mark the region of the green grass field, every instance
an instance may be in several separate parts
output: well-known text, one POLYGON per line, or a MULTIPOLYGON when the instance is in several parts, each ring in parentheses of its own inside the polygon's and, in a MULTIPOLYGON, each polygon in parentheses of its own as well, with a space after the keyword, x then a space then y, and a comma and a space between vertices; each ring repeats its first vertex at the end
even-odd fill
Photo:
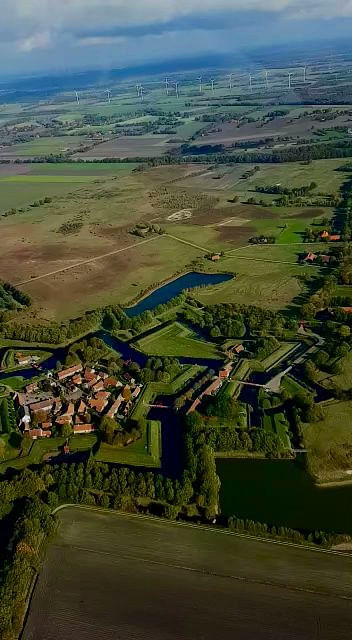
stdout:
POLYGON ((96 459, 103 462, 123 464, 137 466, 160 468, 161 464, 161 424, 157 421, 148 421, 146 430, 141 439, 125 447, 116 447, 102 442, 96 455, 96 459))
POLYGON ((221 353, 217 346, 201 339, 190 329, 178 322, 175 322, 141 339, 138 343, 139 348, 150 355, 179 356, 184 356, 206 358, 221 358, 221 353))
POLYGON ((3 149, 0 154, 0 156, 8 157, 9 156, 25 157, 30 156, 39 156, 53 154, 58 154, 68 149, 71 150, 77 148, 85 142, 84 138, 79 136, 60 136, 56 137, 40 138, 29 142, 19 143, 3 149))
POLYGON ((275 350, 268 356, 262 360, 261 359, 261 364, 265 370, 267 370, 277 364, 287 355, 291 352, 297 347, 297 343, 283 343, 275 350))
POLYGON ((352 401, 348 401, 340 402, 336 401, 324 406, 324 419, 316 423, 303 425, 303 433, 305 445, 308 450, 308 456, 310 471, 321 481, 329 481, 338 479, 350 480, 350 475, 345 472, 352 469, 352 401))

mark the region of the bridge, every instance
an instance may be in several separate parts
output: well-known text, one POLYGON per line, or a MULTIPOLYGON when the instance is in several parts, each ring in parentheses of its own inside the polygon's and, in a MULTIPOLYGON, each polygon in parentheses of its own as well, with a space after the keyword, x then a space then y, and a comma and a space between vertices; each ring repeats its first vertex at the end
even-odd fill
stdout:
POLYGON ((165 409, 169 409, 170 407, 171 406, 160 404, 154 404, 144 403, 145 405, 151 408, 165 409))

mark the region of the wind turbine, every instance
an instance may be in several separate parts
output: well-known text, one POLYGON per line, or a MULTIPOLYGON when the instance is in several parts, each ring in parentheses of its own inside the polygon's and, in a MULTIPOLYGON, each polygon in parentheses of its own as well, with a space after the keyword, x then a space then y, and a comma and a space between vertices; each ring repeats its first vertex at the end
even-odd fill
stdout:
POLYGON ((268 85, 268 70, 265 70, 265 80, 266 88, 268 91, 269 86, 268 85))
POLYGON ((303 71, 303 80, 305 84, 306 82, 306 66, 304 66, 303 71))
POLYGON ((249 73, 249 87, 251 93, 252 91, 252 75, 253 74, 249 73))
POLYGON ((175 82, 175 88, 176 98, 180 97, 179 96, 179 89, 178 91, 179 83, 177 82, 175 82))
POLYGON ((107 88, 105 92, 107 94, 107 98, 109 105, 111 102, 111 91, 108 89, 107 88))
POLYGON ((169 79, 167 76, 165 79, 165 84, 166 94, 168 97, 169 93, 169 79))
POLYGON ((141 85, 139 85, 139 93, 142 103, 144 100, 144 87, 141 85))
POLYGON ((211 86, 212 94, 214 94, 214 84, 215 80, 213 79, 211 79, 211 86))
POLYGON ((292 71, 291 73, 290 71, 288 74, 288 88, 291 89, 291 78, 293 75, 292 71))
POLYGON ((233 73, 230 73, 229 76, 229 89, 231 90, 233 87, 232 81, 233 75, 233 73))
POLYGON ((75 91, 76 101, 78 105, 80 104, 80 100, 79 95, 77 91, 75 91))
POLYGON ((196 79, 199 81, 199 92, 202 93, 202 76, 200 76, 196 79))

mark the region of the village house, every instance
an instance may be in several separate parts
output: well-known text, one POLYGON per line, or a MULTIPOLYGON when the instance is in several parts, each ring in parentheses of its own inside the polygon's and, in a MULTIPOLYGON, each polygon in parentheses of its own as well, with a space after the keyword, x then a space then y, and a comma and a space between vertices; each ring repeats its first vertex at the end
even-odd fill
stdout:
POLYGON ((73 428, 73 433, 76 434, 80 434, 91 433, 95 431, 96 430, 93 424, 83 424, 81 425, 74 425, 73 428))
POLYGON ((232 347, 232 351, 237 354, 241 353, 242 352, 245 350, 245 346, 244 348, 243 344, 239 343, 240 344, 235 345, 232 347))
POLYGON ((77 373, 81 372, 83 368, 82 364, 78 364, 58 372, 57 375, 58 380, 61 381, 72 376, 77 373))
POLYGON ((45 400, 39 402, 35 402, 29 405, 31 413, 37 413, 41 411, 45 412, 49 412, 52 408, 54 404, 54 397, 53 399, 52 397, 45 400))
POLYGON ((31 429, 28 431, 28 435, 34 440, 38 439, 36 438, 45 437, 50 438, 51 436, 51 431, 44 431, 43 429, 39 428, 34 428, 36 429, 31 429))
POLYGON ((322 264, 326 265, 330 263, 331 256, 323 254, 322 254, 318 257, 320 257, 320 262, 321 260, 322 264))
POLYGON ((221 257, 219 253, 215 253, 217 254, 212 254, 211 257, 211 261, 218 261, 220 258, 221 257))
POLYGON ((203 393, 202 396, 205 395, 212 395, 222 386, 222 382, 221 378, 216 378, 206 389, 203 393))
POLYGON ((32 393, 38 390, 38 383, 34 382, 26 386, 25 389, 26 393, 32 393))
POLYGON ((317 254, 310 252, 305 256, 304 261, 304 262, 313 263, 317 258, 318 257, 317 254))
POLYGON ((219 371, 219 378, 221 379, 225 379, 229 377, 233 367, 233 363, 231 362, 227 364, 226 364, 223 369, 219 371))
POLYGON ((109 418, 113 418, 114 417, 123 401, 123 398, 121 394, 118 397, 107 412, 106 414, 109 418))
POLYGON ((352 313, 352 307, 347 306, 345 307, 340 307, 343 312, 344 310, 344 312, 349 314, 352 313))

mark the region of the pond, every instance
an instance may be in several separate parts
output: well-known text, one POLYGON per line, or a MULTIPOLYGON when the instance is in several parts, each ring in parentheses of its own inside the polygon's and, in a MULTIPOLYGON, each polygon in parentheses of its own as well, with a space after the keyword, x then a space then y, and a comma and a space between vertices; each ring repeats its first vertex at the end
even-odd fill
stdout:
POLYGON ((320 530, 342 532, 352 534, 352 485, 323 488, 316 485, 305 469, 305 456, 301 453, 296 461, 286 460, 217 459, 217 471, 221 481, 220 504, 222 512, 227 516, 232 515, 243 518, 248 518, 274 525, 280 525, 309 530, 320 530))
POLYGON ((184 290, 202 286, 215 285, 232 279, 234 276, 230 274, 223 274, 219 273, 213 274, 208 274, 196 272, 190 272, 173 280, 166 284, 159 287, 135 305, 131 307, 124 308, 125 313, 130 317, 133 317, 167 302, 178 295, 184 290))

